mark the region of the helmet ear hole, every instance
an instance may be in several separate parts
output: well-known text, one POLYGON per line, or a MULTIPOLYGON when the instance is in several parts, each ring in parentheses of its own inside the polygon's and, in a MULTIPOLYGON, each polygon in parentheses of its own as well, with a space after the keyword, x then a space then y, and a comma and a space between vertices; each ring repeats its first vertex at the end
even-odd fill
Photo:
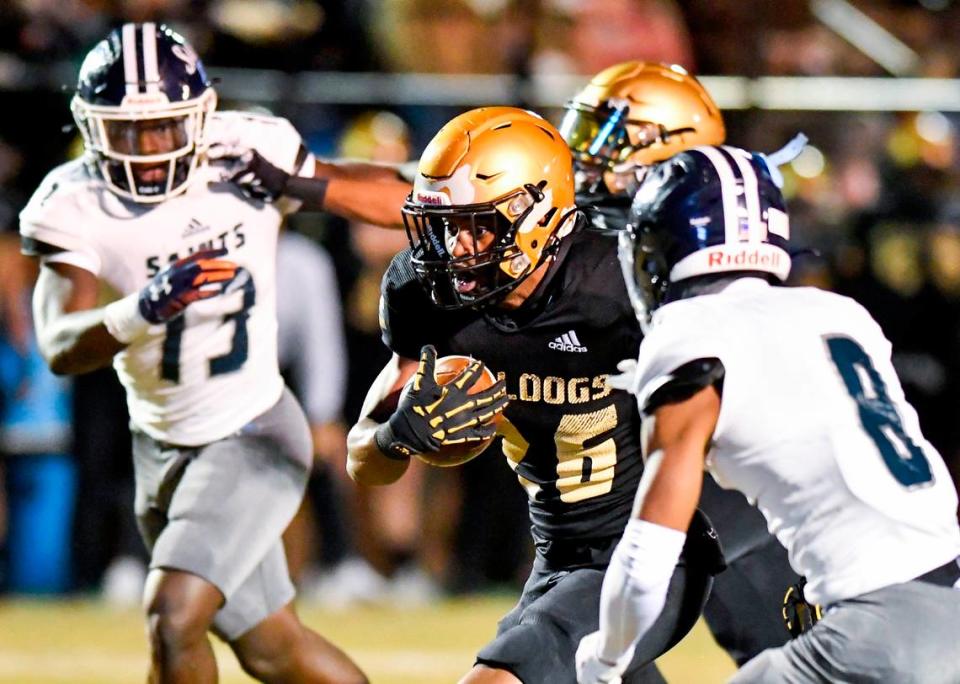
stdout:
MULTIPOLYGON (((554 216, 557 211, 557 207, 552 207, 544 216, 538 223, 538 225, 548 225, 554 216)), ((536 247, 535 243, 533 246, 536 247)))

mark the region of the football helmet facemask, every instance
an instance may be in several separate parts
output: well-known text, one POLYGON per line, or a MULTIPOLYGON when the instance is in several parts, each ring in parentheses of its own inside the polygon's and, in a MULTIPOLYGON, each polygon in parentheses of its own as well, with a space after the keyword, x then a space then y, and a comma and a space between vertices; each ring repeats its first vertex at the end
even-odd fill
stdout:
POLYGON ((680 151, 699 145, 719 145, 725 141, 725 129, 721 113, 711 97, 699 82, 680 66, 638 61, 631 61, 612 66, 599 73, 565 105, 566 112, 559 129, 569 146, 579 170, 595 176, 605 171, 623 172, 638 167, 643 167, 666 159, 680 151))
POLYGON ((403 209, 404 222, 411 245, 413 269, 437 306, 450 309, 487 306, 499 302, 556 252, 560 239, 573 230, 575 206, 571 154, 553 125, 529 111, 510 107, 490 107, 473 110, 454 118, 439 131, 421 156, 413 189, 403 209))
POLYGON ((71 109, 82 136, 90 164, 113 192, 122 197, 140 203, 156 203, 185 191, 206 147, 205 130, 209 114, 216 108, 216 95, 194 50, 177 34, 165 26, 152 23, 128 24, 114 30, 88 53, 81 66, 76 93, 72 99, 71 109))
POLYGON ((758 272, 783 281, 789 276, 791 258, 787 250, 790 233, 785 201, 763 158, 747 151, 727 146, 704 146, 683 152, 653 167, 643 180, 635 197, 626 229, 619 234, 619 258, 630 298, 641 326, 646 332, 653 312, 667 298, 670 285, 690 278, 735 272, 758 272))

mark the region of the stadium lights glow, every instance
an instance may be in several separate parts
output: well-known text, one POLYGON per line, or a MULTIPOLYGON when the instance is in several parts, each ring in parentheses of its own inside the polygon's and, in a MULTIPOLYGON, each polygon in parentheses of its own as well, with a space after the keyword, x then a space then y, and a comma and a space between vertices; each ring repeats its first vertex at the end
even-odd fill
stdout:
POLYGON ((825 170, 825 158, 823 154, 817 147, 808 144, 796 159, 792 161, 791 165, 795 173, 799 176, 806 179, 811 179, 820 175, 825 170))
POLYGON ((941 144, 946 142, 951 138, 952 129, 950 121, 941 112, 923 112, 916 118, 915 127, 918 135, 924 140, 930 143, 937 144, 941 144))

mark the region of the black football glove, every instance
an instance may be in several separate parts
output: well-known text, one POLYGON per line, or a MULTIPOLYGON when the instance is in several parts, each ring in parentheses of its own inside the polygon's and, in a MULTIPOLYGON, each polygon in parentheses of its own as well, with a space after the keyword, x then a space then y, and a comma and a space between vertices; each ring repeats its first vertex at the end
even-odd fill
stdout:
POLYGON ((375 436, 377 447, 388 457, 404 460, 412 455, 435 452, 445 445, 484 441, 497 432, 491 420, 504 410, 508 402, 504 380, 472 395, 467 393, 483 369, 481 361, 474 361, 448 383, 441 385, 435 379, 434 370, 437 353, 432 345, 422 347, 418 370, 413 378, 411 387, 387 422, 378 428, 375 436))
POLYGON ((224 164, 231 175, 225 180, 238 188, 247 198, 268 203, 274 202, 285 194, 291 174, 274 165, 266 159, 256 149, 236 150, 223 147, 218 147, 208 152, 208 158, 217 163, 224 164))
POLYGON ((790 634, 794 638, 811 629, 822 617, 821 605, 809 603, 806 599, 803 590, 806 583, 806 578, 801 578, 800 581, 788 588, 784 597, 782 612, 785 625, 790 634))

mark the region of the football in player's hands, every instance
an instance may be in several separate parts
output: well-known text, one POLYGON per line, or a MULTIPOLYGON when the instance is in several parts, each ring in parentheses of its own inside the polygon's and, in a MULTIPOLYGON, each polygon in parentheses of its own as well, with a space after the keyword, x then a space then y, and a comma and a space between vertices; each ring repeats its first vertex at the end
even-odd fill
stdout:
POLYGON ((418 366, 409 385, 400 395, 398 405, 386 421, 377 428, 375 436, 376 445, 383 454, 391 458, 402 459, 417 456, 432 465, 443 466, 459 465, 481 453, 495 437, 497 429, 495 422, 508 403, 504 380, 495 381, 494 376, 479 360, 463 357, 438 359, 435 347, 426 344, 421 350, 418 366))
MULTIPOLYGON (((453 444, 444 444, 438 451, 416 455, 419 459, 431 465, 442 467, 448 467, 460 465, 476 457, 490 446, 497 435, 493 434, 481 441, 453 444)), ((437 359, 434 371, 434 377, 439 385, 446 385, 455 379, 475 361, 471 357, 460 355, 448 355, 437 359)), ((484 365, 473 384, 468 389, 468 395, 474 395, 493 386, 497 381, 495 374, 484 365)), ((502 420, 502 413, 495 413, 488 422, 495 426, 502 420)), ((409 387, 409 382, 404 391, 409 387)))

